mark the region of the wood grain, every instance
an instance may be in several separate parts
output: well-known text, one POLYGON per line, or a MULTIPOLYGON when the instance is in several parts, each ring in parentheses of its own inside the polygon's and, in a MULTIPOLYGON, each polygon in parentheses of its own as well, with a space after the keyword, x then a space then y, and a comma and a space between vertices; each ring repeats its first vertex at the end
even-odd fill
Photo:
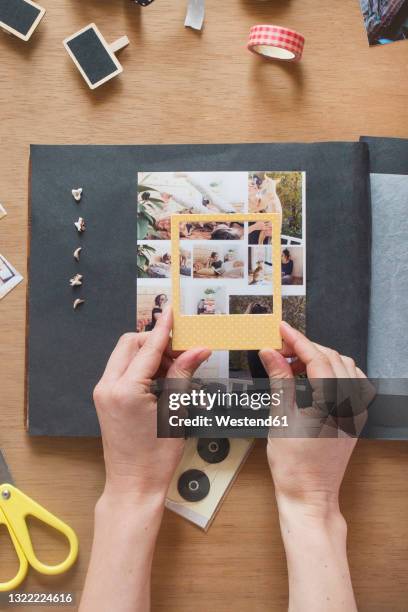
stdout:
MULTIPOLYGON (((206 28, 201 34, 184 28, 185 2, 158 0, 144 10, 125 0, 41 0, 48 12, 29 44, 5 35, 0 35, 0 198, 9 213, 0 223, 0 251, 26 276, 27 194, 29 143, 110 143, 116 144, 341 140, 358 138, 362 134, 408 137, 407 42, 369 49, 357 0, 276 0, 264 3, 253 0, 207 0, 206 28), (109 43, 125 33, 132 44, 119 55, 125 73, 96 91, 90 91, 64 50, 61 40, 94 20, 109 43), (303 61, 298 65, 268 62, 247 52, 245 45, 250 26, 256 23, 276 23, 297 29, 307 37, 303 61)), ((206 611, 264 612, 284 610, 287 602, 287 579, 272 487, 260 442, 250 457, 208 534, 167 512, 156 552, 153 581, 153 609, 169 612, 206 611)), ((100 441, 29 439, 23 427, 24 399, 25 287, 23 283, 0 303, 0 441, 20 488, 69 522, 80 536, 81 559, 69 575, 58 578, 42 578, 32 572, 24 587, 33 590, 74 591, 80 595, 90 551, 94 504, 102 489, 104 472, 100 441)), ((349 525, 350 563, 361 612, 407 612, 408 584, 405 573, 408 563, 408 481, 406 474, 408 451, 407 443, 362 441, 356 450, 343 487, 342 503, 349 525)), ((46 559, 56 559, 54 540, 41 540, 36 528, 39 554, 46 559)), ((8 576, 13 560, 0 555, 0 579, 8 576)))

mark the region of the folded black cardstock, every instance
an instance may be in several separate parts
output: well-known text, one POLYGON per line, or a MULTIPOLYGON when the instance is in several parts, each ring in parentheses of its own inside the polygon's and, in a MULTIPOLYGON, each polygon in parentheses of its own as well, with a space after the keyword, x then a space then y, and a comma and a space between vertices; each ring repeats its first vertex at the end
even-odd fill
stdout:
POLYGON ((385 174, 391 174, 408 175, 408 139, 363 136, 359 141, 367 143, 369 150, 369 167, 370 173, 385 174))
POLYGON ((370 239, 371 235, 367 144, 357 143, 126 146, 31 146, 30 237, 27 384, 28 430, 33 435, 94 436, 100 434, 92 399, 92 391, 119 336, 136 328, 136 259, 137 171, 246 171, 263 169, 273 171, 306 171, 307 276, 307 331, 310 338, 353 357, 363 370, 366 366, 368 310, 370 283, 370 239), (76 293, 69 285, 69 279, 77 272, 84 274, 84 286, 76 293), (79 237, 73 224, 81 215, 85 220, 88 230, 79 237), (72 197, 71 188, 83 187, 83 199, 78 205, 72 197), (73 299, 77 294, 87 300, 76 312, 72 308, 73 299), (83 246, 80 263, 75 262, 72 253, 78 245, 83 246))

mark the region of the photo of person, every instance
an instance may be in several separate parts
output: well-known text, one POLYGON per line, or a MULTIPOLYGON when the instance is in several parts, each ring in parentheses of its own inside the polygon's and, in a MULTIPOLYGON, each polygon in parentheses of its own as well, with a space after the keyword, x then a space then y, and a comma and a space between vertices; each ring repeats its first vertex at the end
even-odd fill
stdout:
MULTIPOLYGON (((265 378, 267 375, 259 358, 258 351, 229 351, 229 364, 230 376, 235 379, 246 380, 265 378)), ((254 314, 267 314, 273 312, 273 300, 272 296, 248 295, 243 296, 239 295, 230 296, 229 303, 229 307, 230 313, 235 314, 247 313, 254 314)), ((302 333, 306 332, 306 296, 284 296, 282 300, 282 319, 287 322, 293 327, 302 333)))
POLYGON ((165 306, 170 302, 170 287, 161 287, 155 284, 138 286, 137 291, 137 332, 148 331, 153 331, 158 319, 161 315, 165 306))
POLYGON ((192 285, 189 290, 181 295, 181 314, 190 315, 214 315, 227 314, 227 295, 225 286, 201 285, 192 285))
POLYGON ((269 314, 273 313, 273 296, 266 295, 230 295, 229 300, 229 310, 230 314, 269 314))
POLYGON ((272 271, 273 267, 272 260, 272 246, 253 246, 248 248, 248 281, 249 285, 272 285, 272 271))
POLYGON ((154 240, 160 239, 167 240, 171 238, 170 218, 174 214, 185 213, 192 214, 231 213, 244 212, 247 208, 248 193, 247 186, 247 172, 140 172, 138 176, 138 239, 143 240, 147 239, 154 240))
MULTIPOLYGON (((280 213, 282 217, 282 243, 288 244, 291 239, 302 239, 302 235, 304 187, 304 176, 302 172, 248 172, 248 200, 249 212, 260 213, 280 213)), ((259 241, 259 237, 256 233, 250 240, 250 244, 268 244, 267 240, 259 241)), ((251 232, 257 232, 262 228, 258 227, 251 232)))
MULTIPOLYGON (((273 295, 232 295, 229 299, 229 310, 230 314, 248 314, 252 315, 267 314, 273 313, 273 295)), ((260 362, 258 354, 258 351, 229 351, 229 363, 230 377, 245 380, 251 380, 251 372, 257 374, 256 368, 259 367, 260 362)), ((260 378, 262 376, 255 376, 260 378)))
POLYGON ((180 239, 199 240, 243 240, 244 236, 244 224, 236 222, 229 223, 227 222, 210 222, 206 223, 180 223, 180 239))
POLYGON ((179 254, 180 276, 191 277, 192 268, 191 261, 191 250, 188 248, 180 248, 179 254))
POLYGON ((281 250, 281 277, 282 285, 303 285, 303 269, 304 265, 303 258, 303 247, 296 246, 292 246, 289 248, 286 247, 281 250))
POLYGON ((360 0, 360 4, 367 33, 368 39, 370 45, 382 45, 396 41, 408 39, 408 0, 360 0))
POLYGON ((272 238, 272 226, 270 222, 258 221, 256 222, 250 222, 248 225, 248 243, 254 245, 271 244, 272 238))
POLYGON ((244 266, 243 245, 231 247, 222 245, 217 245, 217 250, 213 250, 211 246, 203 246, 195 245, 193 249, 193 278, 207 278, 240 279, 244 279, 244 266))
POLYGON ((150 243, 139 243, 137 247, 137 262, 138 278, 171 278, 171 242, 152 242, 150 243))

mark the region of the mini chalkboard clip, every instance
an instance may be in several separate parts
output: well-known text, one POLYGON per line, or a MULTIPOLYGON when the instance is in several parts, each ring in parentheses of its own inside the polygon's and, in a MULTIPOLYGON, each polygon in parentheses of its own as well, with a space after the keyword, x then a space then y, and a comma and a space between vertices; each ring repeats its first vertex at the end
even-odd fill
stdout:
POLYGON ((7 33, 14 35, 24 41, 28 41, 44 16, 46 10, 31 0, 0 0, 0 28, 7 33))
POLYGON ((124 48, 129 45, 129 40, 127 36, 123 36, 118 39, 109 45, 111 52, 115 54, 122 50, 124 48))
POLYGON ((129 39, 124 35, 112 43, 108 44, 99 30, 96 25, 92 23, 63 41, 64 47, 77 67, 86 82, 91 89, 95 89, 114 77, 123 72, 123 68, 117 59, 115 54, 125 47, 129 44, 129 39))

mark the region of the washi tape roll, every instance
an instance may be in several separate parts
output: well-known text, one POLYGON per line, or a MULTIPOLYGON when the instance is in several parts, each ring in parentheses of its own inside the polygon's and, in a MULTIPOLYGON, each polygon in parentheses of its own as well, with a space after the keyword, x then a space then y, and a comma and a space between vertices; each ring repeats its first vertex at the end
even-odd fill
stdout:
POLYGON ((305 41, 304 37, 299 33, 290 29, 273 25, 256 25, 251 28, 247 48, 251 51, 266 57, 280 60, 297 62, 301 59, 305 41))

